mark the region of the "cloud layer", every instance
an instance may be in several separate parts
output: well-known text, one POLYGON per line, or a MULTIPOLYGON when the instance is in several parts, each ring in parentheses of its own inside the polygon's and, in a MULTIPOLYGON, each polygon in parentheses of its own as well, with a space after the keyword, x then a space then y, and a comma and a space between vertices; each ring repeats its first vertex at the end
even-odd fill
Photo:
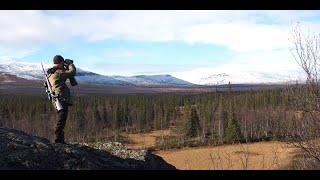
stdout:
MULTIPOLYGON (((300 21, 320 33, 319 19, 320 11, 0 11, 0 59, 4 61, 9 58, 23 59, 25 56, 36 53, 40 47, 48 43, 59 44, 66 44, 74 38, 78 38, 90 43, 105 41, 113 39, 148 42, 179 42, 191 44, 202 44, 222 46, 234 53, 234 57, 221 66, 204 69, 195 67, 193 71, 179 71, 169 70, 177 76, 193 82, 202 77, 217 72, 233 72, 238 70, 247 71, 254 70, 264 72, 272 72, 276 73, 297 68, 288 50, 291 45, 290 40, 290 28, 294 22, 300 21)), ((147 56, 153 58, 147 51, 141 52, 134 52, 129 50, 121 51, 105 52, 101 59, 101 64, 106 57, 120 57, 129 58, 135 56, 147 56)))
POLYGON ((0 11, 0 39, 2 46, 24 48, 32 46, 36 47, 43 43, 51 42, 56 43, 60 43, 75 37, 81 37, 89 41, 99 41, 111 39, 122 39, 142 41, 181 41, 189 43, 205 43, 223 45, 235 51, 251 51, 263 49, 276 49, 288 46, 288 24, 299 20, 312 19, 314 13, 307 11, 0 11))

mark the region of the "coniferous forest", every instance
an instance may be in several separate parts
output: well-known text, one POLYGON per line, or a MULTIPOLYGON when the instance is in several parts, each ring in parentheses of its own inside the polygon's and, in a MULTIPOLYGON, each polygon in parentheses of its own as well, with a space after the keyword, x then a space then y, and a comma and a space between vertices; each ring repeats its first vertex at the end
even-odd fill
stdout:
MULTIPOLYGON (((287 88, 280 88, 240 91, 232 90, 208 93, 194 94, 165 93, 161 94, 117 95, 74 95, 74 106, 69 108, 69 114, 65 130, 67 141, 95 141, 113 137, 122 132, 147 132, 153 130, 166 129, 173 126, 177 128, 185 138, 201 137, 227 143, 231 143, 239 141, 254 141, 264 139, 282 139, 295 136, 303 130, 316 133, 318 124, 303 120, 309 117, 297 105, 297 95, 304 96, 304 86, 294 85, 287 88)), ((55 110, 44 95, 0 94, 0 126, 18 129, 47 138, 52 138, 56 117, 55 110)), ((300 98, 299 103, 304 103, 300 98)))

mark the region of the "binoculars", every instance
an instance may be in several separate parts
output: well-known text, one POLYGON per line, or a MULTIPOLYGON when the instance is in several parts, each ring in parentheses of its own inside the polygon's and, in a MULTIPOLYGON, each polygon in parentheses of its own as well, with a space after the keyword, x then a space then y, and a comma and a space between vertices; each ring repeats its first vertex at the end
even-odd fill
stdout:
MULTIPOLYGON (((65 69, 68 70, 69 70, 68 66, 71 64, 73 64, 73 60, 69 59, 65 59, 64 64, 65 69)), ((72 77, 70 77, 69 80, 71 85, 74 86, 78 85, 78 84, 74 76, 72 77)))

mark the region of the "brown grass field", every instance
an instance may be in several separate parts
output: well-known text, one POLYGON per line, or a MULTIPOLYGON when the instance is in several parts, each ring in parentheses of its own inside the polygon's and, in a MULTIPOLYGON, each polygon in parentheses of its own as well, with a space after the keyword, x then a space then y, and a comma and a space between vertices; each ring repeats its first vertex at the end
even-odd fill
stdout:
POLYGON ((160 151, 155 153, 164 158, 168 162, 174 165, 179 169, 188 170, 229 170, 236 169, 234 170, 250 169, 257 170, 264 169, 262 170, 273 169, 288 169, 292 166, 292 162, 298 150, 284 143, 273 141, 271 142, 262 142, 247 144, 226 145, 214 147, 187 148, 179 150, 165 151, 160 151))
MULTIPOLYGON (((160 156, 169 163, 173 164, 177 168, 183 170, 241 170, 250 169, 257 170, 264 169, 262 170, 275 169, 290 169, 294 160, 299 150, 283 142, 273 141, 268 142, 260 142, 244 144, 225 145, 212 147, 196 147, 165 151, 156 151, 154 153, 160 156)), ((129 134, 122 134, 129 138, 133 143, 126 144, 129 148, 134 149, 149 148, 154 146, 156 137, 162 136, 172 135, 171 130, 165 130, 161 131, 153 131, 149 133, 129 134)))
POLYGON ((127 137, 130 139, 131 143, 125 145, 129 148, 134 149, 141 149, 154 147, 156 142, 156 137, 167 136, 172 134, 173 133, 169 130, 160 130, 156 131, 152 131, 147 133, 139 133, 133 134, 123 133, 122 135, 127 137))

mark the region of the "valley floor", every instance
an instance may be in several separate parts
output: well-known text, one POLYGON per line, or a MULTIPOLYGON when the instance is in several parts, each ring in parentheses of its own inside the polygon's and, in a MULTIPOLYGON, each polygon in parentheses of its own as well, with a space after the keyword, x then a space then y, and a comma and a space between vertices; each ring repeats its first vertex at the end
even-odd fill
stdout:
MULTIPOLYGON (((287 143, 275 141, 271 141, 267 142, 260 142, 244 144, 225 145, 213 147, 198 147, 178 149, 177 150, 159 151, 153 152, 160 156, 169 163, 174 165, 176 168, 184 170, 209 170, 254 169, 290 169, 294 159, 298 153, 298 149, 293 147, 287 143)), ((156 137, 170 135, 171 133, 168 129, 163 131, 153 131, 149 133, 131 134, 125 134, 133 143, 127 144, 128 147, 134 149, 154 147, 156 137)))
POLYGON ((169 163, 175 165, 177 169, 192 170, 220 170, 229 169, 227 170, 235 169, 239 170, 246 169, 265 169, 263 170, 272 169, 290 169, 293 160, 297 152, 297 149, 289 146, 288 144, 280 142, 273 141, 271 142, 262 142, 246 144, 226 145, 214 147, 185 148, 180 150, 164 151, 160 151, 156 153, 158 155, 162 157, 169 163))

